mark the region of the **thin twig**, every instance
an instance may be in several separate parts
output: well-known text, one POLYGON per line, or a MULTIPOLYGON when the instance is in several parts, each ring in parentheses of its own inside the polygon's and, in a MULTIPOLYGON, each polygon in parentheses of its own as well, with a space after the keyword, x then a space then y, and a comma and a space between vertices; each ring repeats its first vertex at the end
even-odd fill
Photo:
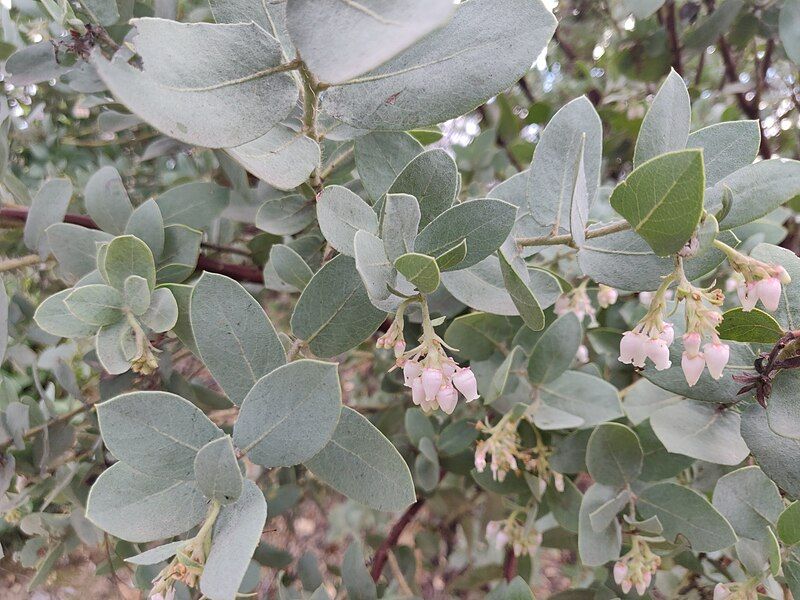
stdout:
POLYGON ((23 257, 0 260, 0 272, 6 272, 38 264, 43 262, 39 255, 34 254, 32 255, 28 255, 23 257))
MULTIPOLYGON (((558 245, 563 244, 570 245, 574 242, 571 234, 564 234, 562 235, 549 235, 533 237, 528 237, 516 238, 517 245, 522 246, 531 246, 558 245)), ((620 220, 611 223, 602 227, 587 230, 585 235, 586 239, 591 239, 627 230, 631 228, 631 224, 626 221, 620 220)))
POLYGON ((518 560, 513 548, 510 544, 506 549, 503 567, 503 575, 505 580, 509 582, 516 577, 518 560))
POLYGON ((371 571, 371 576, 374 581, 378 582, 388 557, 388 553, 397 543, 404 530, 411 522, 426 502, 425 497, 420 497, 410 506, 406 510, 392 527, 389 533, 379 547, 374 556, 371 571))
MULTIPOLYGON (((68 421, 77 415, 87 411, 93 408, 94 404, 84 404, 47 422, 43 423, 28 430, 22 434, 22 439, 28 439, 49 428, 64 422, 68 421)), ((13 440, 9 440, 3 443, 0 443, 0 450, 4 449, 11 444, 13 440)))
MULTIPOLYGON (((237 280, 255 283, 263 283, 263 274, 259 268, 242 265, 232 264, 215 260, 200 254, 195 268, 202 270, 222 274, 237 280)), ((8 206, 0 208, 0 219, 24 222, 27 218, 29 209, 21 206, 8 206)), ((79 225, 91 229, 100 229, 90 217, 84 215, 66 214, 63 222, 79 225)))

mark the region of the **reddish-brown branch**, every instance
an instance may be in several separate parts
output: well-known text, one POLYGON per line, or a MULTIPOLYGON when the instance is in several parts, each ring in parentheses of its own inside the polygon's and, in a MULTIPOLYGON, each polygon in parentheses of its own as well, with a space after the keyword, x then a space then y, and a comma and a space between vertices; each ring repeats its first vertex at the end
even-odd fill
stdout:
POLYGON ((662 9, 663 13, 663 23, 667 33, 669 46, 672 57, 671 65, 678 74, 683 75, 683 65, 680 41, 677 31, 676 9, 674 0, 669 0, 662 9))
POLYGON ((506 549, 503 567, 503 575, 505 580, 509 582, 516 577, 517 571, 518 558, 514 551, 513 546, 509 545, 506 549))
POLYGON ((404 530, 408 526, 425 503, 425 498, 420 497, 410 506, 406 510, 392 527, 389 533, 379 547, 374 556, 371 571, 371 576, 374 581, 378 582, 388 557, 388 553, 397 543, 404 530))
MULTIPOLYGON (((244 265, 232 264, 212 259, 202 254, 198 258, 197 265, 198 269, 225 275, 239 281, 255 283, 263 283, 263 275, 259 268, 244 265)), ((28 207, 0 207, 0 219, 4 219, 24 222, 28 216, 28 207)), ((84 215, 68 214, 64 217, 64 222, 79 225, 91 229, 100 229, 90 217, 84 215)))

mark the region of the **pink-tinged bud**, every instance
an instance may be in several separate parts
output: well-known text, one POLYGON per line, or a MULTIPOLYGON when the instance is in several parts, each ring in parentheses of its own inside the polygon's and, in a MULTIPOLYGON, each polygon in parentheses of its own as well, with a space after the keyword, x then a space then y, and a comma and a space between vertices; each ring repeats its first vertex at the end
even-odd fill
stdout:
POLYGON ((647 589, 647 585, 643 582, 645 581, 640 580, 635 584, 636 591, 639 596, 643 596, 647 589))
POLYGON ((603 285, 600 285, 599 290, 597 295, 597 299, 599 304, 602 308, 606 308, 611 305, 615 304, 618 298, 618 294, 617 290, 611 287, 603 285))
POLYGON ((626 564, 620 561, 615 563, 613 570, 613 575, 615 583, 619 586, 628 574, 628 568, 626 564))
POLYGON ((554 308, 554 312, 557 316, 561 316, 565 314, 570 311, 570 302, 568 297, 564 295, 558 297, 555 303, 554 308))
POLYGON ((646 306, 649 306, 654 296, 653 292, 644 291, 646 292, 640 292, 638 296, 640 303, 646 306))
POLYGON ((448 385, 441 388, 437 394, 436 399, 441 409, 447 414, 452 414, 457 404, 458 393, 452 386, 448 385))
POLYGON ((674 332, 674 328, 672 323, 666 322, 662 330, 659 334, 659 338, 663 340, 668 346, 672 344, 674 340, 675 333, 674 332))
POLYGON ((756 287, 757 294, 764 306, 768 311, 773 312, 778 309, 780 302, 782 289, 780 280, 776 277, 771 277, 757 282, 756 287))
POLYGON ((649 587, 652 581, 652 576, 653 576, 652 572, 648 571, 646 572, 645 572, 643 576, 645 587, 649 587))
POLYGON ((588 349, 585 345, 581 344, 579 346, 575 357, 576 361, 582 364, 585 364, 589 362, 589 354, 588 349))
POLYGON ((682 355, 681 365, 684 375, 689 386, 692 387, 697 383, 703 371, 705 364, 705 360, 702 354, 697 354, 691 357, 685 350, 682 355))
POLYGON ((422 379, 418 376, 412 380, 411 384, 412 394, 412 399, 415 405, 424 405, 426 400, 425 395, 422 379))
POLYGON ((724 286, 726 292, 730 293, 736 290, 740 283, 740 280, 735 277, 728 277, 725 282, 724 286))
POLYGON ((486 526, 486 531, 485 533, 487 540, 492 541, 496 538, 500 530, 500 521, 489 521, 486 526))
POLYGON ((405 351, 406 345, 405 340, 398 340, 394 345, 393 350, 394 348, 394 356, 397 358, 401 357, 405 351))
POLYGON ((730 350, 728 344, 718 343, 710 343, 703 346, 706 365, 711 376, 716 380, 720 379, 723 375, 723 371, 729 360, 730 350))
POLYGON ((645 350, 648 358, 652 360, 656 369, 660 371, 670 368, 671 364, 668 345, 662 339, 649 339, 645 345, 645 350))
POLYGON ((564 492, 565 488, 564 478, 562 474, 553 472, 553 484, 555 488, 559 493, 564 492))
POLYGON ((777 266, 774 271, 775 275, 778 279, 782 285, 787 285, 791 282, 791 278, 788 273, 783 266, 777 266))
POLYGON ((422 373, 422 382, 426 400, 430 402, 434 400, 442 384, 443 379, 443 375, 440 370, 431 368, 425 368, 422 373))
POLYGON ((731 594, 727 587, 721 583, 717 583, 714 589, 713 596, 713 600, 727 600, 731 595, 731 594))
POLYGON ((417 362, 408 360, 403 367, 404 383, 406 387, 411 387, 411 382, 416 378, 422 373, 422 369, 421 365, 417 362))
POLYGON ((632 587, 632 583, 630 579, 624 579, 619 585, 622 590, 625 594, 629 593, 632 587))
POLYGON ((469 367, 458 370, 452 377, 452 382, 456 389, 463 394, 468 403, 479 397, 477 386, 477 382, 474 374, 469 367))
POLYGON ((744 312, 749 312, 754 308, 758 300, 758 294, 755 288, 755 284, 751 281, 746 283, 741 283, 737 289, 738 296, 744 312))
POLYGON ((696 357, 700 353, 701 337, 699 333, 695 332, 690 332, 682 336, 683 345, 685 350, 689 357, 696 357))
POLYGON ((504 549, 508 543, 510 539, 507 533, 499 531, 495 538, 495 547, 499 550, 504 549))
POLYGON ((647 339, 643 334, 630 331, 624 333, 620 343, 620 353, 619 360, 625 364, 632 364, 637 367, 644 367, 646 357, 645 346, 647 339))
POLYGON ((487 463, 486 464, 487 447, 482 447, 476 450, 474 463, 477 471, 481 473, 485 470, 487 463))

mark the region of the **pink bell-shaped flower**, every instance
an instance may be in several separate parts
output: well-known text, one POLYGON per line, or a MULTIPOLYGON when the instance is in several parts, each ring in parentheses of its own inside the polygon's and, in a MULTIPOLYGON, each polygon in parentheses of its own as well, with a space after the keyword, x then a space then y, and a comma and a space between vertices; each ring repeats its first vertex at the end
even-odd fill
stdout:
POLYGON ((646 591, 647 587, 647 586, 643 580, 638 580, 635 586, 636 590, 636 591, 639 596, 643 596, 646 591))
POLYGON ((422 372, 422 368, 419 363, 414 361, 409 360, 403 365, 404 385, 407 387, 411 387, 413 380, 419 376, 422 372))
POLYGON ((647 355, 653 362, 656 369, 660 371, 670 368, 671 364, 669 350, 668 346, 664 340, 660 339, 649 339, 645 344, 645 351, 647 355))
POLYGON ((448 415, 453 413, 457 404, 458 396, 458 392, 454 389, 452 385, 448 385, 441 387, 437 394, 436 399, 441 409, 448 415))
POLYGON ((699 379, 705 366, 705 360, 702 354, 696 354, 693 356, 688 353, 688 351, 684 351, 682 355, 681 366, 688 385, 691 387, 695 385, 699 379))
POLYGON ((723 371, 729 360, 730 350, 729 345, 715 342, 704 345, 703 349, 706 365, 711 376, 716 380, 720 379, 723 375, 723 371))
POLYGON ((633 585, 630 579, 626 579, 621 582, 620 587, 625 594, 629 593, 633 585))
POLYGON ((624 579, 625 579, 628 573, 628 566, 623 562, 619 561, 615 563, 613 570, 613 575, 615 583, 619 586, 624 579))
POLYGON ((758 294, 754 282, 746 282, 739 285, 737 289, 738 296, 744 312, 749 312, 754 308, 758 300, 758 294))
POLYGON ((443 382, 443 374, 439 369, 429 368, 424 368, 421 377, 426 400, 430 402, 434 400, 443 382))
POLYGON ((756 290, 757 294, 764 306, 768 311, 773 312, 778 309, 781 297, 781 281, 776 277, 770 277, 756 282, 756 290))
POLYGON ((484 445, 476 450, 474 461, 475 466, 477 471, 481 473, 485 470, 487 464, 486 459, 488 448, 484 445))
POLYGON ((415 405, 422 405, 426 401, 424 389, 422 379, 418 376, 411 381, 412 399, 415 405))
POLYGON ((624 333, 620 343, 620 352, 619 361, 625 364, 632 364, 637 367, 644 367, 646 358, 645 345, 647 338, 642 334, 629 331, 624 333))
POLYGON ((479 394, 477 388, 477 382, 474 374, 468 366, 456 372, 452 377, 452 383, 459 392, 464 395, 465 399, 470 402, 478 398, 479 394))

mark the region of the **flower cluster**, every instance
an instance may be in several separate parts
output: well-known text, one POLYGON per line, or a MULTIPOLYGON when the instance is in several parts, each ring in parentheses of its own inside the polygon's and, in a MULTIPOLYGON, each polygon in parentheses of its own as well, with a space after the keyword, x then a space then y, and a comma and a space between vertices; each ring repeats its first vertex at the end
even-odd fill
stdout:
POLYGON ((705 367, 713 379, 719 380, 723 376, 723 371, 729 360, 730 347, 721 341, 716 331, 723 318, 717 307, 725 300, 720 289, 710 290, 690 286, 679 288, 679 297, 686 300, 686 317, 687 329, 682 338, 684 349, 681 360, 681 366, 688 384, 692 386, 696 385, 705 367), (704 338, 711 339, 704 346, 700 349, 704 338))
POLYGON ((638 368, 643 368, 648 358, 652 361, 657 370, 668 369, 671 365, 669 347, 674 339, 674 330, 672 324, 663 320, 663 315, 666 310, 666 286, 661 286, 649 303, 649 308, 646 314, 632 330, 624 333, 620 345, 620 353, 619 360, 625 364, 631 364, 638 368))
POLYGON ((661 558, 652 552, 646 542, 638 536, 633 536, 631 540, 632 544, 631 550, 616 562, 613 568, 613 574, 614 580, 620 587, 626 595, 634 587, 639 597, 644 595, 661 563, 661 558))
POLYGON ((766 310, 773 312, 778 309, 782 292, 782 286, 791 283, 791 278, 783 266, 766 263, 740 253, 717 239, 714 245, 726 254, 727 259, 735 274, 736 289, 744 312, 750 312, 760 300, 766 310))
POLYGON ((616 289, 606 285, 600 284, 597 294, 597 298, 599 306, 604 309, 615 304, 618 298, 618 293, 616 289))
POLYGON ((153 581, 153 587, 150 593, 150 600, 173 600, 175 596, 175 584, 180 581, 190 588, 195 588, 202 574, 211 546, 212 529, 220 510, 220 505, 214 501, 211 506, 208 516, 195 537, 189 540, 179 548, 174 558, 158 575, 153 581))
POLYGON ((757 589, 748 583, 744 584, 732 583, 717 583, 714 589, 713 596, 713 600, 757 600, 758 596, 757 589))
POLYGON ((488 438, 478 441, 476 445, 475 458, 475 466, 477 471, 481 473, 487 468, 487 456, 491 455, 490 469, 494 480, 502 482, 509 472, 519 473, 521 466, 527 471, 536 474, 544 488, 552 478, 555 489, 561 493, 564 489, 563 475, 552 470, 547 459, 553 450, 543 442, 536 429, 537 442, 535 448, 523 448, 518 428, 521 418, 512 418, 511 413, 507 413, 496 425, 491 426, 486 422, 478 422, 475 427, 481 432, 488 434, 488 438))
MULTIPOLYGON (((570 312, 574 313, 581 322, 587 316, 589 317, 592 325, 597 325, 596 316, 596 311, 587 292, 588 278, 568 292, 559 296, 554 305, 554 312, 557 316, 561 316, 570 312)), ((611 288, 607 288, 615 293, 617 292, 611 288)), ((608 292, 606 292, 606 299, 609 298, 608 292)), ((614 301, 617 301, 615 296, 614 301)))
POLYGON ((510 544, 516 556, 533 555, 542 542, 542 535, 531 526, 522 524, 517 521, 516 515, 512 514, 506 521, 490 521, 486 527, 486 540, 497 549, 501 550, 510 544))
POLYGON ((675 273, 668 277, 650 299, 648 312, 633 330, 624 333, 620 345, 620 362, 643 368, 647 359, 651 360, 658 371, 672 367, 669 349, 675 337, 673 325, 663 320, 667 310, 668 287, 677 277, 679 281, 675 300, 685 302, 686 332, 682 337, 684 349, 681 360, 681 366, 688 385, 694 387, 706 367, 713 379, 720 379, 729 359, 730 347, 720 341, 717 329, 723 318, 719 308, 724 300, 724 295, 720 289, 694 287, 686 278, 679 262, 675 273), (704 339, 710 340, 701 348, 704 339))
POLYGON ((478 398, 477 381, 470 367, 462 368, 445 352, 446 344, 434 331, 427 310, 427 306, 423 301, 423 332, 419 345, 405 352, 406 344, 403 335, 403 314, 405 303, 398 311, 396 317, 386 334, 379 338, 377 344, 378 348, 393 348, 396 360, 396 366, 403 368, 404 384, 411 389, 413 402, 427 412, 439 409, 451 415, 457 406, 459 391, 469 403, 478 398))

